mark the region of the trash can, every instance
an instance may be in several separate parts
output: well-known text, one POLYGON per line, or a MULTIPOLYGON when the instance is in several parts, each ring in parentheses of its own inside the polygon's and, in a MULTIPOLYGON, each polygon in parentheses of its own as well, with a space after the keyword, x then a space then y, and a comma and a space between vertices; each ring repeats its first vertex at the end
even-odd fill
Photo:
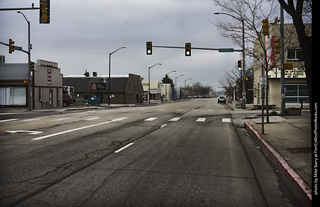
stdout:
POLYGON ((99 105, 100 103, 100 101, 98 97, 96 96, 90 96, 88 100, 88 104, 91 105, 99 105))

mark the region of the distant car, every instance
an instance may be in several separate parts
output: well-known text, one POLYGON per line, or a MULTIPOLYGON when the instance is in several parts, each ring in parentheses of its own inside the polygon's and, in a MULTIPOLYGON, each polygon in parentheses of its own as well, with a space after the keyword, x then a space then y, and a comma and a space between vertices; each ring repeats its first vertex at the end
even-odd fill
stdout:
POLYGON ((63 106, 66 107, 70 105, 71 104, 73 104, 73 100, 71 96, 68 94, 64 94, 63 97, 63 106))
POLYGON ((226 103, 226 97, 225 96, 221 96, 221 94, 218 98, 218 103, 226 103))

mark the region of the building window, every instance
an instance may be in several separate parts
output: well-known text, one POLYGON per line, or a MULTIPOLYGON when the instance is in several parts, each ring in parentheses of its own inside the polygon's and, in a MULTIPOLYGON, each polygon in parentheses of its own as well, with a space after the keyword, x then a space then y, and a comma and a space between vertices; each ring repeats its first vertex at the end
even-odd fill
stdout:
POLYGON ((302 49, 300 49, 288 48, 287 51, 287 60, 302 60, 303 58, 303 53, 302 49))
POLYGON ((42 100, 43 94, 43 88, 40 87, 39 90, 39 102, 40 102, 44 101, 42 100))
POLYGON ((26 105, 26 87, 0 87, 0 105, 18 105, 18 106, 22 105, 26 105))
POLYGON ((296 105, 301 103, 301 101, 305 104, 309 104, 309 101, 307 84, 287 84, 285 85, 286 89, 286 104, 289 105, 296 105))

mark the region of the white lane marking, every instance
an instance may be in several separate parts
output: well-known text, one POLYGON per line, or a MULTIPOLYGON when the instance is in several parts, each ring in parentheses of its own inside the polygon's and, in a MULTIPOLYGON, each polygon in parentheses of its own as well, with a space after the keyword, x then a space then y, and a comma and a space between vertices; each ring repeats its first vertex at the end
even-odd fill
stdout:
POLYGON ((170 122, 174 122, 180 120, 182 118, 180 117, 175 117, 169 120, 170 122))
POLYGON ((206 120, 206 118, 199 118, 195 121, 198 122, 205 122, 206 120))
POLYGON ((12 121, 19 120, 17 119, 9 119, 5 120, 0 120, 0 123, 12 121))
POLYGON ((150 118, 143 120, 146 121, 153 121, 159 118, 157 117, 150 117, 150 118))
POLYGON ((118 121, 124 120, 128 118, 129 117, 123 117, 119 118, 109 121, 96 124, 86 126, 82 127, 69 130, 56 133, 43 136, 41 137, 31 139, 33 140, 40 140, 55 136, 72 132, 93 127, 102 125, 115 122, 118 121))
POLYGON ((9 133, 14 133, 12 134, 17 133, 27 133, 31 135, 34 135, 44 133, 41 131, 35 131, 21 130, 17 130, 13 131, 5 131, 9 133))
POLYGON ((84 119, 85 120, 90 121, 99 119, 99 117, 93 117, 84 119))
POLYGON ((167 126, 167 124, 163 124, 160 128, 165 128, 163 127, 167 126))
POLYGON ((40 116, 39 118, 29 119, 21 120, 24 122, 29 122, 39 120, 42 118, 40 116))
POLYGON ((61 118, 54 120, 57 121, 61 121, 71 119, 67 117, 65 118, 61 118))
POLYGON ((222 118, 222 122, 231 122, 231 118, 222 118))
POLYGON ((118 153, 127 148, 134 144, 134 142, 132 142, 119 149, 115 151, 114 152, 114 153, 118 153))

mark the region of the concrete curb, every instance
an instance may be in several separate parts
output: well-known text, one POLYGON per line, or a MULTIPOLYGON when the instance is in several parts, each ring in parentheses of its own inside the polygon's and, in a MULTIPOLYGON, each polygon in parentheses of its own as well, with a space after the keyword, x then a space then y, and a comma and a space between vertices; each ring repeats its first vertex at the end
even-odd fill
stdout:
POLYGON ((261 148, 268 157, 273 164, 278 170, 294 194, 304 206, 312 206, 312 190, 308 184, 295 172, 281 156, 265 139, 261 137, 257 130, 256 130, 247 122, 246 121, 245 126, 245 127, 247 131, 250 135, 252 137, 258 142, 261 148))

